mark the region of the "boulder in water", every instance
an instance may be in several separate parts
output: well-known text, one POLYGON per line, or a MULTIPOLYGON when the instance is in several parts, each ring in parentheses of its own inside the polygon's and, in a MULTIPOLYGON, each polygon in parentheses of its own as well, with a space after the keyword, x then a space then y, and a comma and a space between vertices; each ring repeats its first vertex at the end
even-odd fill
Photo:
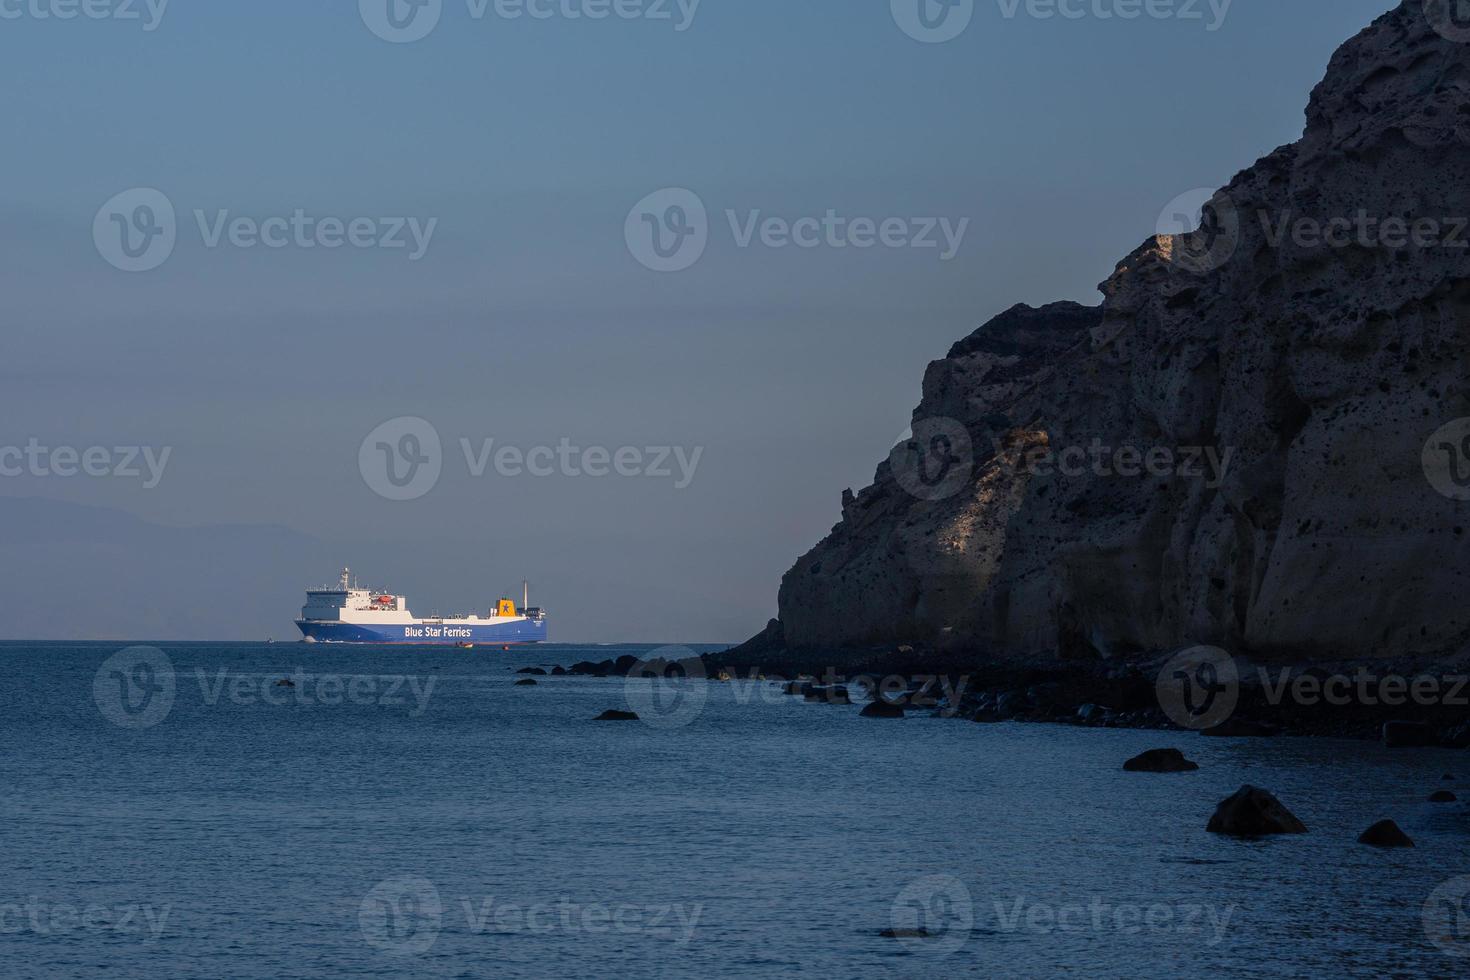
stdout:
POLYGON ((1147 751, 1125 762, 1123 766, 1124 771, 1156 773, 1175 773, 1196 771, 1200 768, 1197 763, 1187 759, 1180 750, 1172 748, 1162 748, 1147 751))
POLYGON ((902 706, 889 702, 880 696, 865 706, 860 713, 861 717, 880 718, 904 718, 904 710, 902 706))
POLYGON ((1413 842, 1397 825, 1392 819, 1384 819, 1367 828, 1358 839, 1358 843, 1384 848, 1407 847, 1411 848, 1415 846, 1413 842))
POLYGON ((639 716, 634 712, 611 709, 604 712, 595 719, 595 721, 639 721, 639 716))
POLYGON ((1429 798, 1429 802, 1436 803, 1451 803, 1456 802, 1458 798, 1454 793, 1442 790, 1434 792, 1429 798))
POLYGON ((537 686, 537 681, 533 678, 529 677, 516 681, 514 686, 537 686))
POLYGON ((1219 804, 1207 827, 1208 832, 1238 837, 1258 837, 1277 834, 1307 833, 1306 826, 1268 791, 1247 784, 1219 804))

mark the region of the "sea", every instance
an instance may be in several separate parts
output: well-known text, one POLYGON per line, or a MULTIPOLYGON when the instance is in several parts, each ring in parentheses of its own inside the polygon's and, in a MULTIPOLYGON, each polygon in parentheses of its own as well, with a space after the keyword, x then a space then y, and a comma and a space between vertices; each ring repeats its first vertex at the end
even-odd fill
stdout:
POLYGON ((1321 739, 1211 739, 1188 733, 973 723, 923 712, 900 719, 861 718, 860 707, 807 703, 757 679, 537 676, 531 686, 517 670, 631 655, 673 659, 719 647, 350 648, 288 644, 9 644, 0 645, 0 976, 9 978, 696 977, 1466 977, 1470 966, 1470 754, 1321 739), (1243 842, 1204 830, 1217 803, 1246 783, 1268 789, 1307 824, 1308 834, 1243 842), (1180 747, 1201 769, 1174 775, 1124 773, 1121 763, 1144 749, 1180 747), (1382 851, 1355 843, 1366 826, 1392 817, 1418 845, 1382 851), (639 721, 594 721, 607 709, 637 711, 639 721), (1459 803, 1427 802, 1442 789, 1458 791, 1459 803))

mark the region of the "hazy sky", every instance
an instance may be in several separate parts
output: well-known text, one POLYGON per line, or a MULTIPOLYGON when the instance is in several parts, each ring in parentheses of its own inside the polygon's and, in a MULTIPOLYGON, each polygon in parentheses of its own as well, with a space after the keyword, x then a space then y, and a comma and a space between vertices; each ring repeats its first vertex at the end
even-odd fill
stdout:
MULTIPOLYGON (((1054 4, 978 0, 965 30, 944 43, 921 43, 914 0, 702 0, 564 0, 535 0, 545 18, 509 17, 523 4, 448 0, 395 20, 427 36, 395 44, 384 0, 171 0, 84 0, 100 18, 57 19, 67 0, 0 0, 0 69, 7 91, 0 189, 0 447, 167 447, 162 479, 56 475, 0 455, 0 494, 90 503, 167 525, 279 525, 329 542, 368 579, 409 594, 418 609, 469 607, 529 576, 560 640, 736 641, 773 616, 779 576, 838 519, 841 489, 863 486, 909 420, 925 365, 988 317, 1017 302, 1096 301, 1095 285, 1155 229, 1163 206, 1182 191, 1218 184, 1302 130, 1302 109, 1332 50, 1392 4, 1380 0, 1154 0, 1170 17, 1111 18, 1128 0, 1062 0, 1079 17, 1043 16, 1054 4), (442 440, 440 475, 423 497, 390 501, 372 487, 373 429, 397 416, 427 419, 442 440), (649 220, 703 254, 682 272, 656 272, 649 220), (553 452, 561 445, 608 450, 572 463, 625 470, 653 475, 574 476, 553 452), (759 221, 827 217, 843 223, 804 226, 802 248, 759 221), (864 225, 896 241, 929 237, 938 247, 860 247, 864 225), (538 477, 493 456, 504 445, 533 455, 538 477), (648 194, 687 188, 708 215, 670 209, 691 197, 648 194), (602 8, 649 16, 568 17, 602 8), (119 250, 124 228, 141 258, 119 250), (482 476, 471 469, 493 438, 482 476)), ((279 567, 291 589, 328 578, 332 567, 279 567)), ((395 451, 428 451, 400 425, 385 437, 395 451)), ((286 636, 294 607, 260 630, 286 636)))

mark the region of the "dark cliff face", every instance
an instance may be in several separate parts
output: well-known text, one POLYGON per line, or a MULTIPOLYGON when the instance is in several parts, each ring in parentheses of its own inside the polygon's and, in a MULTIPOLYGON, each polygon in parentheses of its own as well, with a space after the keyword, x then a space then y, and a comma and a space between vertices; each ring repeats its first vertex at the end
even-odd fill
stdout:
POLYGON ((928 368, 911 438, 879 466, 873 485, 844 501, 842 522, 783 578, 780 628, 792 648, 910 643, 981 650, 999 657, 1114 657, 1201 642, 1297 658, 1398 656, 1459 650, 1470 640, 1470 504, 1458 499, 1450 468, 1459 433, 1434 434, 1470 413, 1470 47, 1435 29, 1419 0, 1409 0, 1341 48, 1312 96, 1304 139, 1268 155, 1215 195, 1198 233, 1152 239, 1124 260, 1102 287, 1103 306, 1015 307, 984 326, 928 368))

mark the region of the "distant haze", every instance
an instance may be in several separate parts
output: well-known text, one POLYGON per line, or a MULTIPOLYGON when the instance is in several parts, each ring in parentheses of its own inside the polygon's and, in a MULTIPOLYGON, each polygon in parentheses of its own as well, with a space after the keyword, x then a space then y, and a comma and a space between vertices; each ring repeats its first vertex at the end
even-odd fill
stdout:
POLYGON ((422 40, 394 44, 374 34, 353 2, 176 3, 152 24, 115 19, 0 18, 0 71, 8 80, 6 148, 0 183, 0 469, 0 515, 7 603, 0 638, 290 638, 303 591, 351 564, 365 582, 408 595, 417 614, 481 611, 528 579, 559 641, 741 641, 774 615, 779 576, 838 519, 841 489, 862 486, 909 422, 925 366, 984 320, 1017 302, 1098 301, 1095 285, 1155 229, 1165 204, 1190 189, 1215 186, 1302 130, 1302 110, 1333 49, 1390 6, 1389 0, 1235 0, 1218 24, 1184 19, 1039 18, 982 0, 965 32, 945 43, 922 44, 900 30, 888 0, 703 0, 689 22, 642 19, 474 18, 463 0, 444 0, 439 22, 422 40), (437 481, 417 499, 391 500, 364 475, 359 453, 371 431, 397 417, 427 419, 442 442, 437 481), (686 270, 659 273, 628 243, 642 225, 633 205, 654 194, 650 215, 675 230, 664 189, 688 189, 708 209, 705 252, 686 270), (163 216, 131 191, 156 189, 176 211, 171 252, 155 269, 97 243, 111 234, 149 235, 163 216), (86 475, 127 446, 170 450, 160 478, 86 475), (892 218, 909 232, 933 218, 938 248, 858 246, 892 218), (29 445, 76 450, 43 472, 3 450, 29 445), (839 248, 819 220, 812 247, 777 247, 831 212, 843 221, 839 248), (937 218, 965 231, 949 261, 937 218), (577 476, 542 452, 576 447, 577 476))

